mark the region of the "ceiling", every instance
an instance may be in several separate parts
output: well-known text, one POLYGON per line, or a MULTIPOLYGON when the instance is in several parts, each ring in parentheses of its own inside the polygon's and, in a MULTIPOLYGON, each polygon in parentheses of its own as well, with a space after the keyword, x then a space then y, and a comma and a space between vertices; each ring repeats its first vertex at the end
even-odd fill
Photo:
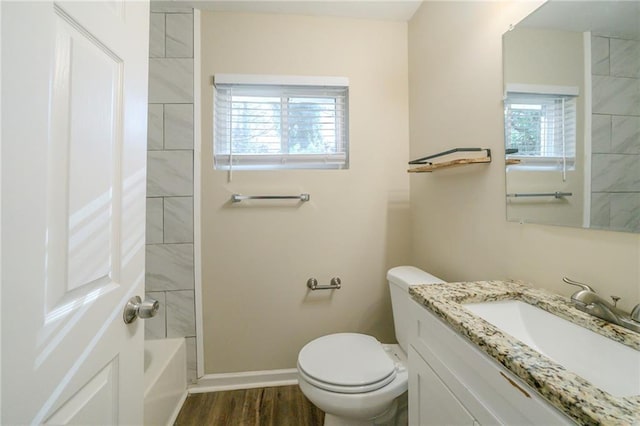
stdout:
POLYGON ((261 13, 290 14, 320 16, 333 16, 366 19, 401 21, 409 21, 421 4, 423 0, 345 0, 341 1, 327 0, 281 0, 277 1, 267 0, 167 0, 158 2, 161 6, 193 7, 205 10, 230 12, 261 13))

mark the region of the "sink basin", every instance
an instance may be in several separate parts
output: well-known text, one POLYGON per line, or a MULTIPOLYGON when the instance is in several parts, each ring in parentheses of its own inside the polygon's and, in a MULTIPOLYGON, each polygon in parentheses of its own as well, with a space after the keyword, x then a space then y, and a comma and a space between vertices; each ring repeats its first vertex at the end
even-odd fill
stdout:
POLYGON ((468 310, 525 344, 606 392, 618 397, 640 395, 640 352, 541 309, 523 302, 514 300, 466 304, 462 305, 468 310))

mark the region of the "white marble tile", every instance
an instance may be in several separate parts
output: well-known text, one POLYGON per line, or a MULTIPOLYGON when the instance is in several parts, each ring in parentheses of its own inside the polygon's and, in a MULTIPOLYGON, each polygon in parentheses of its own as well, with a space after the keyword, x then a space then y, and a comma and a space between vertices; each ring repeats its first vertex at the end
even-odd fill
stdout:
POLYGON ((166 14, 166 57, 177 58, 193 58, 193 14, 166 14))
POLYGON ((195 336, 195 319, 194 290, 186 291, 169 291, 166 296, 167 304, 167 337, 188 337, 195 336))
POLYGON ((163 209, 163 198, 146 198, 146 244, 158 244, 163 242, 164 235, 163 232, 163 218, 164 214, 163 209))
POLYGON ((593 104, 592 109, 593 113, 601 114, 624 115, 640 115, 640 79, 616 77, 593 76, 593 104))
POLYGON ((590 227, 605 229, 610 228, 610 206, 609 193, 591 193, 590 227))
POLYGON ((149 151, 147 157, 148 157, 147 170, 147 196, 193 196, 193 151, 149 151))
POLYGON ((151 12, 156 13, 177 13, 184 14, 193 13, 193 9, 188 7, 184 7, 170 6, 167 5, 167 1, 159 1, 161 2, 154 1, 150 1, 150 8, 151 12))
POLYGON ((611 202, 611 228, 614 230, 634 232, 640 232, 640 192, 634 193, 618 193, 610 194, 611 202))
POLYGON ((611 63, 610 67, 612 76, 623 77, 631 77, 640 78, 640 41, 631 40, 611 39, 610 44, 610 59, 611 63))
POLYGON ((193 242, 193 197, 166 197, 164 200, 164 243, 189 243, 193 242))
POLYGON ((189 337, 185 338, 187 357, 187 377, 188 383, 193 384, 197 383, 197 356, 196 347, 197 349, 196 337, 189 337))
POLYGON ((166 338, 166 303, 165 292, 147 292, 145 296, 156 300, 161 304, 157 314, 152 318, 148 318, 144 320, 145 328, 145 340, 162 339, 166 338))
POLYGON ((148 104, 148 127, 147 150, 162 150, 164 146, 164 108, 162 104, 148 104))
POLYGON ((638 167, 640 159, 638 155, 615 154, 592 154, 592 192, 599 192, 640 191, 640 167, 638 167))
POLYGON ((164 133, 165 149, 193 149, 194 121, 193 104, 166 104, 164 107, 164 133))
POLYGON ((609 75, 609 69, 610 65, 609 58, 609 38, 593 36, 591 41, 592 75, 609 75))
POLYGON ((165 13, 151 13, 150 18, 149 50, 149 58, 161 58, 165 57, 165 13))
POLYGON ((148 291, 182 290, 192 290, 194 287, 194 275, 193 244, 157 244, 157 245, 146 245, 146 271, 145 275, 146 283, 146 287, 148 291))
POLYGON ((640 117, 628 116, 612 116, 612 150, 617 153, 640 154, 640 117))
POLYGON ((592 153, 611 153, 611 115, 606 115, 592 114, 592 153))
POLYGON ((149 61, 149 103, 193 103, 193 59, 175 58, 151 58, 149 61))

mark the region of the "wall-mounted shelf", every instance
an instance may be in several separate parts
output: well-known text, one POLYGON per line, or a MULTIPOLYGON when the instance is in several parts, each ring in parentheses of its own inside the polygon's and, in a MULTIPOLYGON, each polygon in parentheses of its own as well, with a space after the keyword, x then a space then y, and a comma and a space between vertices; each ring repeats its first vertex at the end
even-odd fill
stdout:
POLYGON ((429 156, 410 161, 410 165, 420 164, 420 166, 406 170, 411 173, 420 173, 431 172, 440 169, 471 164, 486 163, 491 163, 491 150, 486 148, 456 148, 429 156), (429 160, 460 152, 480 152, 485 151, 486 155, 482 157, 466 158, 457 158, 449 161, 435 162, 427 161, 429 160))

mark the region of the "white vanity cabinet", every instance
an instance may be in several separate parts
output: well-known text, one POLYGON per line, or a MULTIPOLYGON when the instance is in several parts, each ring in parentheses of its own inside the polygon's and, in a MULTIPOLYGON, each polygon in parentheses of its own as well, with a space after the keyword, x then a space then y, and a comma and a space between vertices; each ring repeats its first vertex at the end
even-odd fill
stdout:
POLYGON ((411 321, 409 332, 409 426, 443 425, 492 425, 496 424, 515 425, 560 425, 575 424, 571 419, 549 404, 531 388, 418 303, 410 301, 411 321))

